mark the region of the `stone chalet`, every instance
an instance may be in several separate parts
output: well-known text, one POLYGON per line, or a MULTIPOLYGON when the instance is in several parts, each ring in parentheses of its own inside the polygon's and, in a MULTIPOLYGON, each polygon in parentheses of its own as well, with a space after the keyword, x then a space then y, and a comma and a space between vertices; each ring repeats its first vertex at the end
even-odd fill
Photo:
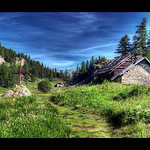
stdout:
POLYGON ((133 84, 146 85, 150 85, 150 62, 146 57, 142 57, 142 55, 140 54, 129 54, 122 56, 118 57, 114 57, 116 58, 104 64, 102 68, 100 68, 94 72, 94 80, 100 77, 102 77, 108 79, 108 80, 117 82, 125 84, 133 84))

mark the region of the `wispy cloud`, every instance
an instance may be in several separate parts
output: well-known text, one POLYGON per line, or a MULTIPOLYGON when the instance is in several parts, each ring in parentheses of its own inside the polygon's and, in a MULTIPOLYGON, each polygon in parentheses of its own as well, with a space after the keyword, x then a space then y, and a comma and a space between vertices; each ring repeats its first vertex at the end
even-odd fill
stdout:
POLYGON ((94 46, 82 49, 81 48, 81 52, 89 51, 99 48, 111 47, 117 45, 119 43, 114 43, 112 44, 107 44, 94 46))
POLYGON ((48 66, 53 67, 58 69, 73 68, 83 60, 87 60, 92 56, 97 57, 98 55, 105 56, 111 59, 115 56, 114 52, 122 36, 128 34, 131 39, 134 34, 136 29, 135 26, 140 24, 141 18, 146 14, 146 17, 150 16, 150 13, 145 13, 136 12, 132 13, 105 12, 13 12, 9 12, 5 13, 1 12, 0 15, 0 40, 1 44, 9 48, 16 50, 16 52, 22 52, 31 56, 31 58, 38 60, 44 63, 48 66))

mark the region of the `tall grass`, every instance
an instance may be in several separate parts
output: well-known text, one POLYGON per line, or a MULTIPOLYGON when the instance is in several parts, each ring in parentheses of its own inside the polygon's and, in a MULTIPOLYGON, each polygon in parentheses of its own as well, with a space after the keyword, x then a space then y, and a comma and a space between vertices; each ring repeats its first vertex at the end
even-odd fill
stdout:
POLYGON ((133 127, 135 131, 137 131, 136 129, 139 122, 141 122, 146 125, 142 127, 143 133, 145 130, 145 136, 148 131, 149 126, 147 126, 150 122, 150 100, 149 88, 148 86, 130 85, 124 85, 117 83, 104 83, 106 84, 89 86, 84 86, 69 90, 61 94, 56 94, 51 96, 51 101, 52 101, 60 105, 66 105, 70 106, 75 107, 79 105, 83 107, 90 108, 94 109, 96 113, 100 113, 101 115, 105 116, 111 121, 114 126, 121 127, 131 125, 137 125, 133 127))
POLYGON ((0 137, 3 138, 60 138, 69 137, 70 131, 70 129, 63 123, 61 118, 57 112, 57 110, 53 107, 50 104, 46 99, 41 99, 40 97, 32 96, 28 96, 30 97, 12 98, 6 98, 1 101, 0 102, 0 137))

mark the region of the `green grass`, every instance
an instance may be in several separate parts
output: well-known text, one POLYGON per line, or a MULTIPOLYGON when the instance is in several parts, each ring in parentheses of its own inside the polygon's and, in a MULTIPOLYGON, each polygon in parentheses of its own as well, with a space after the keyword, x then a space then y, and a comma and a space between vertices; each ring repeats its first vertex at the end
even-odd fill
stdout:
MULTIPOLYGON (((31 93, 36 95, 37 93, 37 95, 40 94, 40 95, 44 93, 38 90, 38 83, 46 79, 42 79, 38 78, 33 82, 22 82, 22 85, 25 85, 31 92, 31 93)), ((64 87, 66 86, 62 87, 57 88, 53 86, 55 85, 59 82, 65 83, 64 82, 63 80, 58 78, 54 78, 53 82, 52 80, 51 83, 53 88, 48 92, 45 94, 49 94, 62 93, 64 91, 68 90, 69 87, 64 87)), ((71 86, 70 88, 72 88, 71 86)))
POLYGON ((124 85, 117 83, 105 83, 107 84, 87 86, 89 85, 87 85, 73 89, 71 89, 61 94, 55 94, 51 96, 51 101, 61 106, 68 106, 73 107, 76 109, 85 108, 94 109, 95 113, 99 113, 100 115, 104 116, 109 119, 109 120, 115 128, 120 128, 119 132, 116 134, 123 134, 123 136, 128 137, 150 137, 149 133, 150 125, 149 127, 150 119, 150 101, 149 88, 148 86, 130 85, 124 85), (77 107, 80 106, 80 108, 77 107))
POLYGON ((4 94, 4 93, 10 89, 11 88, 7 89, 9 88, 4 88, 0 86, 0 95, 4 94))
MULTIPOLYGON (((31 92, 32 96, 27 97, 15 98, 0 98, 0 138, 7 138, 11 137, 18 138, 67 138, 75 137, 81 138, 88 137, 92 138, 99 137, 97 138, 105 137, 119 137, 146 138, 150 137, 149 130, 150 132, 150 87, 146 86, 132 85, 124 85, 117 83, 112 83, 106 82, 102 84, 94 85, 86 85, 79 87, 60 87, 56 88, 54 85, 59 82, 64 82, 61 80, 55 79, 51 82, 53 86, 51 91, 46 94, 44 94, 37 89, 38 83, 45 79, 38 79, 34 82, 23 82, 22 84, 26 86, 31 92), (50 100, 51 102, 47 101, 50 100)), ((8 90, 0 87, 0 94, 2 94, 8 90)))
POLYGON ((62 116, 63 120, 66 124, 66 125, 70 127, 71 132, 70 134, 70 138, 112 138, 112 131, 113 131, 112 127, 107 121, 104 117, 101 116, 94 113, 92 112, 94 111, 84 108, 84 109, 79 106, 77 107, 81 109, 79 109, 71 107, 65 106, 60 106, 55 104, 51 102, 50 102, 58 111, 58 113, 62 116))
POLYGON ((70 131, 69 127, 66 126, 61 117, 58 113, 56 109, 45 99, 35 96, 28 96, 30 97, 12 98, 3 98, 3 99, 0 103, 0 138, 64 138, 69 137, 70 131))

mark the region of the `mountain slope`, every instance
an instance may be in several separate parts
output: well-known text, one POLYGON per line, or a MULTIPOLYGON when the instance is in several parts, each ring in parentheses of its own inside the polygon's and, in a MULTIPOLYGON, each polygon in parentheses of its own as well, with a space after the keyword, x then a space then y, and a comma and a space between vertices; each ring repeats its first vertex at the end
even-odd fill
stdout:
POLYGON ((27 81, 35 81, 35 78, 48 78, 49 80, 53 80, 53 78, 63 78, 63 76, 61 72, 59 71, 54 71, 58 69, 52 69, 48 67, 41 62, 37 61, 31 59, 30 55, 26 55, 22 53, 16 53, 14 50, 5 48, 5 47, 0 45, 0 63, 1 61, 0 70, 1 74, 0 75, 0 86, 7 88, 13 86, 11 85, 18 83, 16 82, 18 77, 19 76, 12 75, 12 72, 16 72, 18 69, 18 65, 15 64, 21 64, 22 66, 22 71, 26 72, 28 73, 24 75, 24 80, 27 81), (6 63, 3 63, 4 62, 6 63))

